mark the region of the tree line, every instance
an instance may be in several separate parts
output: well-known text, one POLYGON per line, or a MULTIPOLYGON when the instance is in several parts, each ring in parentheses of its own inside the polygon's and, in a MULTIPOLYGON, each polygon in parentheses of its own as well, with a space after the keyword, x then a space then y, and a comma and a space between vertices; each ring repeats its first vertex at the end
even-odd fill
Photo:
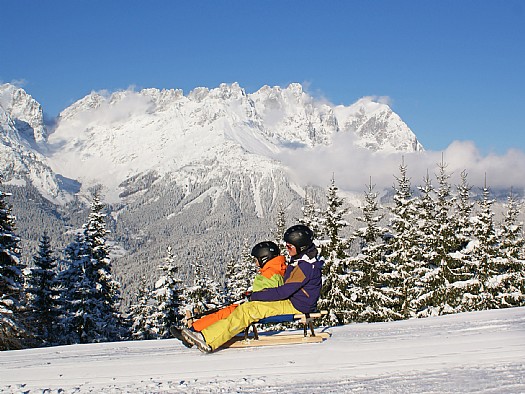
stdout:
POLYGON ((352 322, 377 322, 525 305, 525 265, 523 224, 519 222, 520 203, 512 191, 508 195, 502 220, 496 223, 489 187, 485 184, 482 189, 481 199, 473 200, 472 186, 468 184, 468 173, 462 171, 460 184, 454 187, 450 184, 445 162, 439 163, 434 185, 433 180, 427 173, 422 184, 414 191, 407 175, 407 167, 403 161, 395 178, 393 202, 387 210, 380 206, 377 193, 371 180, 364 194, 364 202, 356 219, 359 225, 346 239, 340 235, 348 223, 345 219, 347 212, 333 179, 327 193, 327 209, 322 213, 308 200, 304 208, 304 222, 317 230, 321 236, 322 253, 326 258, 324 284, 319 306, 330 311, 325 324, 346 324, 352 322), (349 252, 351 244, 355 247, 349 252))
MULTIPOLYGON (((320 253, 324 258, 323 287, 318 307, 330 311, 324 322, 327 326, 354 322, 376 322, 525 305, 525 261, 523 225, 519 222, 520 204, 513 192, 509 193, 501 222, 496 222, 489 188, 484 185, 480 199, 474 200, 466 172, 462 172, 460 185, 451 186, 445 163, 439 163, 435 181, 428 174, 414 191, 407 175, 407 167, 403 162, 395 179, 392 202, 387 209, 380 206, 378 194, 371 180, 365 191, 359 214, 352 218, 359 224, 352 230, 348 221, 351 214, 333 179, 326 191, 326 205, 323 210, 307 193, 303 204, 302 217, 294 219, 314 229, 320 253)), ((6 193, 0 190, 0 349, 136 339, 170 338, 169 327, 183 324, 185 310, 207 310, 242 299, 255 273, 255 266, 249 253, 252 245, 243 244, 240 258, 229 257, 224 269, 218 265, 207 271, 198 263, 191 264, 192 283, 184 283, 175 257, 168 246, 152 286, 145 275, 141 277, 137 292, 127 311, 122 311, 120 282, 113 277, 104 207, 98 194, 94 193, 86 223, 76 232, 60 258, 56 257, 47 232, 43 233, 30 268, 21 264, 19 242, 6 193)), ((281 205, 271 237, 284 248, 282 236, 287 227, 284 210, 281 205)))
POLYGON ((31 266, 23 265, 20 256, 20 237, 16 236, 15 219, 7 199, 10 195, 0 189, 0 350, 79 343, 88 343, 134 339, 157 339, 170 337, 169 327, 182 325, 185 310, 208 310, 239 299, 249 286, 256 270, 249 253, 244 253, 241 261, 232 258, 227 267, 227 281, 216 280, 223 272, 204 272, 199 264, 192 264, 193 281, 188 285, 183 284, 177 263, 170 246, 166 249, 165 257, 158 268, 157 279, 151 289, 146 276, 142 277, 137 294, 129 308, 123 312, 121 306, 121 285, 113 276, 108 239, 110 232, 106 226, 106 215, 98 193, 94 191, 87 220, 80 230, 72 234, 73 239, 58 258, 52 250, 50 236, 44 231, 39 241, 38 248, 33 257, 31 266))

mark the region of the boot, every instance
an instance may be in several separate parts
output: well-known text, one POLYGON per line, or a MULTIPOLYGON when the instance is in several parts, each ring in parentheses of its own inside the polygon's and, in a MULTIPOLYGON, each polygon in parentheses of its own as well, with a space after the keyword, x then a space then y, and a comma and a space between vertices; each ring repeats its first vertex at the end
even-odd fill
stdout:
POLYGON ((182 336, 185 340, 193 345, 197 346, 201 352, 206 353, 211 353, 212 349, 206 342, 204 337, 202 333, 192 331, 186 328, 182 328, 181 332, 182 336))

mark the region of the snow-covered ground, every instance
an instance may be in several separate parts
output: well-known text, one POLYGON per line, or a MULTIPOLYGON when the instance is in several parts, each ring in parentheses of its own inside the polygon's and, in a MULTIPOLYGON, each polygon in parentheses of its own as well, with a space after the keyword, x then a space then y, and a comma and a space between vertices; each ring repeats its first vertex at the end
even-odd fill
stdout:
POLYGON ((306 344, 275 347, 220 350, 212 354, 203 354, 195 349, 187 349, 176 339, 80 345, 0 352, 0 391, 19 393, 120 393, 202 393, 206 392, 323 393, 335 392, 384 393, 525 393, 525 308, 513 308, 388 323, 360 324, 331 328, 332 338, 320 344, 306 344))

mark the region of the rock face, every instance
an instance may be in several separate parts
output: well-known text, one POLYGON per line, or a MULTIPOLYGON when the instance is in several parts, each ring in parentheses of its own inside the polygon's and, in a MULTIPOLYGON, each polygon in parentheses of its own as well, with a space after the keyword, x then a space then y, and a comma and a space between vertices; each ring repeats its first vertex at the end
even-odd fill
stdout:
POLYGON ((63 178, 57 175, 51 168, 47 157, 42 153, 46 148, 46 129, 44 122, 42 108, 36 101, 23 90, 8 84, 0 86, 0 173, 2 174, 4 183, 23 186, 29 183, 34 187, 46 198, 54 203, 63 204, 72 199, 71 193, 67 191, 67 186, 63 178))
POLYGON ((45 142, 47 134, 41 105, 22 89, 9 84, 0 85, 0 107, 9 115, 13 122, 14 126, 23 138, 28 141, 39 144, 45 142))

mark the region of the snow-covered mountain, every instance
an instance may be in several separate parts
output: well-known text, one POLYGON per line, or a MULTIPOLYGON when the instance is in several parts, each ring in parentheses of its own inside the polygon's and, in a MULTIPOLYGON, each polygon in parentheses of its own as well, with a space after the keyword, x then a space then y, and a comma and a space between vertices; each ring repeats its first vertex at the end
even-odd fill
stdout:
MULTIPOLYGON (((117 201, 122 189, 121 183, 153 171, 159 176, 169 174, 179 182, 187 182, 189 169, 194 170, 196 165, 205 169, 207 179, 222 177, 225 170, 271 174, 272 170, 280 167, 278 157, 284 148, 329 145, 336 133, 355 133, 354 144, 376 151, 398 151, 409 152, 423 149, 406 124, 386 105, 364 98, 349 107, 333 106, 315 101, 299 84, 292 84, 285 88, 265 86, 253 94, 247 94, 237 83, 220 85, 217 89, 197 88, 185 96, 181 90, 146 89, 139 91, 122 91, 111 94, 93 92, 64 110, 53 133, 47 137, 41 106, 22 89, 7 84, 0 86, 0 103, 3 115, 2 128, 5 139, 7 135, 36 155, 45 154, 47 158, 37 157, 40 161, 49 165, 56 174, 79 181, 85 188, 97 184, 103 185, 109 201, 117 201)), ((3 146, 14 145, 5 140, 3 146)))
POLYGON ((14 87, 12 84, 0 85, 0 171, 6 184, 24 185, 28 182, 41 192, 43 196, 52 202, 62 204, 71 200, 71 194, 66 191, 64 179, 51 169, 47 158, 39 152, 39 147, 45 147, 45 141, 47 137, 41 106, 22 89, 14 87))
POLYGON ((0 85, 0 106, 11 118, 16 128, 26 141, 31 142, 40 143, 44 142, 47 137, 47 132, 44 123, 43 111, 41 105, 22 89, 10 84, 0 85))
MULTIPOLYGON (((290 173, 293 165, 280 159, 290 151, 311 151, 319 147, 330 149, 336 136, 342 132, 353 136, 345 140, 349 151, 358 147, 385 152, 411 152, 423 149, 412 131, 387 105, 365 98, 348 107, 319 102, 305 92, 300 84, 292 84, 285 88, 265 86, 250 95, 236 83, 221 85, 215 89, 197 88, 185 95, 181 90, 144 89, 139 91, 93 92, 64 110, 60 115, 54 130, 46 131, 40 105, 21 89, 6 84, 0 87, 2 154, 0 169, 11 184, 28 180, 47 198, 58 203, 66 201, 75 193, 84 194, 93 186, 102 187, 102 195, 110 205, 113 235, 126 252, 121 266, 128 274, 140 267, 140 271, 150 273, 168 244, 186 261, 198 259, 210 262, 219 258, 213 269, 220 272, 227 259, 238 258, 242 245, 270 235, 279 209, 283 208, 289 221, 299 217, 304 194, 305 181, 290 173), (14 165, 18 171, 9 170, 14 165)), ((327 173, 324 186, 328 183, 331 173, 327 173)))
POLYGON ((352 105, 348 107, 342 106, 338 106, 333 109, 341 131, 356 133, 356 144, 373 151, 394 152, 410 152, 421 151, 424 149, 413 133, 401 119, 398 115, 394 113, 388 105, 376 102, 369 98, 362 98, 352 105))
POLYGON ((349 107, 332 107, 326 104, 318 103, 296 83, 285 88, 265 86, 253 94, 247 94, 237 83, 229 85, 223 84, 216 89, 196 88, 186 96, 179 90, 144 89, 138 92, 126 91, 106 95, 92 93, 62 112, 56 130, 49 136, 48 145, 51 151, 50 162, 56 172, 85 184, 102 183, 114 199, 121 183, 138 174, 154 171, 161 176, 169 173, 179 181, 188 178, 186 167, 205 166, 207 178, 222 177, 224 169, 269 174, 274 168, 279 168, 278 155, 286 147, 313 147, 320 144, 329 145, 335 133, 351 132, 356 134, 355 144, 377 151, 400 151, 409 152, 422 149, 415 136, 401 119, 386 105, 363 99, 349 107))

